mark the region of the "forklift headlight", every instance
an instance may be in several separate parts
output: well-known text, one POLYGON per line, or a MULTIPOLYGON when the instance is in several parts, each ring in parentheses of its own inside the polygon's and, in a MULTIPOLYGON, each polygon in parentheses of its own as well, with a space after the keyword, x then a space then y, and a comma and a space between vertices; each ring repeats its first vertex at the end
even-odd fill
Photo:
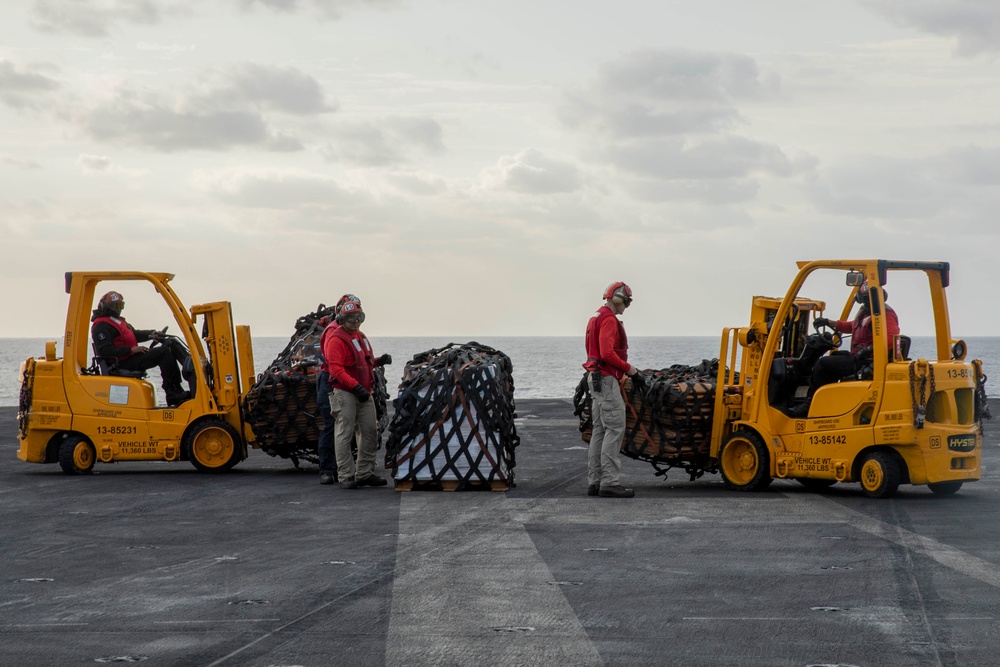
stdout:
POLYGON ((965 341, 961 340, 953 341, 952 350, 952 358, 959 361, 964 360, 967 354, 967 347, 965 341))

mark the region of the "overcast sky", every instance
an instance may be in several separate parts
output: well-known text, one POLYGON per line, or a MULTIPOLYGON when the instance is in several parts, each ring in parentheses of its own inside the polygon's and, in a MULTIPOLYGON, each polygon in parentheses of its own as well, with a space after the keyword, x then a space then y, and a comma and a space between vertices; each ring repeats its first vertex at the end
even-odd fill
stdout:
MULTIPOLYGON (((1000 335, 997 302, 1000 268, 1000 4, 994 0, 503 0, 7 0, 0 34, 0 336, 60 336, 67 306, 62 274, 69 270, 139 270, 175 272, 174 287, 187 305, 226 299, 255 335, 288 336, 297 317, 349 290, 363 299, 369 336, 579 335, 608 282, 622 278, 634 288, 636 301, 624 318, 632 335, 716 335, 722 327, 745 324, 753 294, 783 294, 800 259, 866 257, 951 261, 952 324, 957 336, 1000 335)), ((126 295, 131 322, 151 328, 137 300, 126 295)))

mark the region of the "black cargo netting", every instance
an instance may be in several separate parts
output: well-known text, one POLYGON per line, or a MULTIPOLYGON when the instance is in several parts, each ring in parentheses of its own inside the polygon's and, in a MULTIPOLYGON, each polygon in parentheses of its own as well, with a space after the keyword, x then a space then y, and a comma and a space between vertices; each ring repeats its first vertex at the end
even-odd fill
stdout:
MULTIPOLYGON (((251 426, 260 447, 270 455, 291 459, 297 466, 300 459, 318 464, 318 439, 322 424, 316 401, 316 383, 322 362, 320 338, 327 321, 333 319, 333 308, 321 304, 316 311, 297 319, 294 334, 285 348, 258 378, 246 396, 244 403, 244 418, 251 426)), ((376 367, 373 395, 378 416, 379 443, 387 421, 386 406, 388 397, 383 369, 376 367)))
POLYGON ((461 345, 452 344, 415 355, 406 365, 387 439, 385 464, 397 482, 430 483, 457 482, 457 489, 480 485, 513 485, 516 448, 520 441, 515 428, 515 409, 511 359, 504 353, 474 342, 461 345))
POLYGON ((988 399, 986 389, 987 376, 982 372, 982 362, 978 359, 973 362, 976 375, 976 386, 974 398, 974 418, 978 423, 982 433, 983 421, 992 419, 992 417, 988 403, 988 399))
MULTIPOLYGON (((640 370, 646 386, 640 388, 627 378, 624 383, 624 394, 626 405, 626 431, 620 451, 629 457, 650 462, 661 476, 672 467, 682 468, 695 480, 706 472, 716 472, 716 462, 709 456, 718 365, 718 360, 713 358, 695 366, 674 365, 662 370, 640 370)), ((574 397, 574 413, 580 420, 580 429, 584 441, 589 442, 592 432, 591 397, 585 374, 578 385, 574 397)))
POLYGON ((19 401, 17 417, 19 435, 21 439, 27 438, 31 405, 32 401, 34 370, 34 362, 31 360, 25 362, 24 373, 21 379, 21 383, 19 393, 19 401))

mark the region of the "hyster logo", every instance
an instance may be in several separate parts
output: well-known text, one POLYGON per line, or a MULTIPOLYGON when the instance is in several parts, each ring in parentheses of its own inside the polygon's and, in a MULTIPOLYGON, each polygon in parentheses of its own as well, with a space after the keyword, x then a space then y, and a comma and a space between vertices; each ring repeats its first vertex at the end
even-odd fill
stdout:
POLYGON ((947 441, 948 449, 952 451, 965 452, 974 451, 976 444, 976 439, 974 435, 957 435, 953 436, 949 436, 947 441))

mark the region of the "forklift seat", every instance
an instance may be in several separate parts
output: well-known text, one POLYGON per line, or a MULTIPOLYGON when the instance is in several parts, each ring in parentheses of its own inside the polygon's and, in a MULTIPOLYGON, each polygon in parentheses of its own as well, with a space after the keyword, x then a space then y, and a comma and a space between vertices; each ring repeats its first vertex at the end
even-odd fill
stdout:
POLYGON ((894 340, 894 361, 909 361, 909 352, 911 344, 911 338, 905 335, 897 334, 894 340))
POLYGON ((94 352, 90 369, 87 369, 93 374, 107 376, 115 376, 142 379, 147 377, 146 371, 141 370, 131 370, 119 368, 117 359, 113 358, 110 359, 101 357, 97 355, 96 345, 91 344, 94 352))

